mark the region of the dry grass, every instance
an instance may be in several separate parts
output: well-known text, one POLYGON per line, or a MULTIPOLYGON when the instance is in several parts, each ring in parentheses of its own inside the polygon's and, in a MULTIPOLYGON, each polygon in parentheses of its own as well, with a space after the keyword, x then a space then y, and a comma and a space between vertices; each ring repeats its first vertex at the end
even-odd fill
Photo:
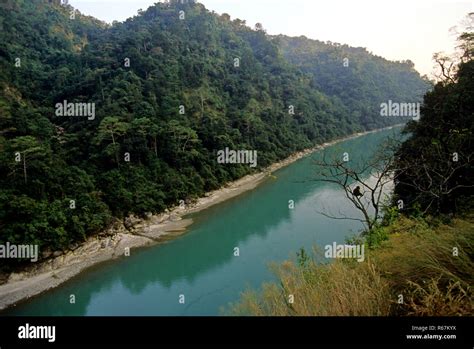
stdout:
POLYGON ((440 284, 439 279, 431 279, 428 283, 423 286, 415 283, 409 283, 414 288, 409 291, 409 302, 405 309, 406 315, 427 316, 455 316, 472 315, 474 310, 472 299, 472 291, 468 288, 463 287, 460 282, 449 282, 447 287, 440 284))
POLYGON ((388 294, 388 284, 381 279, 373 264, 369 262, 359 266, 352 263, 338 261, 329 265, 316 265, 312 262, 304 268, 297 266, 292 262, 285 262, 275 270, 282 284, 264 284, 261 295, 251 291, 245 293, 240 304, 233 306, 233 313, 241 315, 272 315, 276 316, 295 315, 305 316, 310 315, 330 316, 337 315, 384 315, 388 310, 389 305, 386 301, 388 294), (290 295, 294 296, 294 301, 290 304, 290 295))
POLYGON ((231 306, 230 313, 238 315, 277 316, 350 316, 407 315, 426 316, 473 315, 473 276, 474 266, 473 259, 474 219, 456 220, 449 225, 429 226, 426 222, 400 218, 396 223, 387 228, 390 239, 371 252, 364 262, 341 260, 325 265, 318 265, 310 261, 301 266, 289 261, 273 268, 281 284, 264 284, 260 292, 248 291, 243 294, 240 302, 231 306), (403 295, 403 305, 397 302, 399 294, 403 295), (458 255, 453 255, 453 248, 458 248, 458 255), (294 302, 290 303, 290 295, 294 296, 294 302))
POLYGON ((374 261, 381 271, 383 278, 389 282, 392 294, 396 298, 399 294, 403 295, 404 301, 402 305, 392 302, 391 314, 410 315, 465 315, 473 313, 472 300, 472 291, 474 276, 473 248, 474 226, 472 220, 455 220, 449 225, 443 224, 433 228, 422 222, 401 218, 391 229, 390 240, 373 253, 374 261))

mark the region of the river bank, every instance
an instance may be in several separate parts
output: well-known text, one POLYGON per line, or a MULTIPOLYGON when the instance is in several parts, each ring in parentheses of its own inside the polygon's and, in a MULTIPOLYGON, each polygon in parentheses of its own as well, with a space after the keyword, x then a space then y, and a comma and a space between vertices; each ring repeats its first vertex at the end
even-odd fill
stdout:
POLYGON ((318 150, 342 141, 378 131, 378 130, 357 134, 320 145, 304 151, 299 152, 281 161, 270 166, 260 173, 246 176, 219 189, 207 194, 191 205, 182 207, 176 207, 159 215, 151 215, 145 220, 132 216, 122 221, 116 221, 112 227, 98 235, 89 239, 84 243, 67 252, 60 255, 52 256, 46 261, 33 266, 30 270, 19 273, 11 274, 7 282, 0 286, 0 309, 4 309, 20 301, 31 297, 59 285, 92 266, 105 261, 120 257, 125 258, 128 250, 134 253, 133 249, 163 242, 172 239, 186 231, 187 227, 192 223, 192 219, 186 218, 188 214, 198 212, 229 199, 254 188, 268 178, 271 173, 296 161, 318 150))

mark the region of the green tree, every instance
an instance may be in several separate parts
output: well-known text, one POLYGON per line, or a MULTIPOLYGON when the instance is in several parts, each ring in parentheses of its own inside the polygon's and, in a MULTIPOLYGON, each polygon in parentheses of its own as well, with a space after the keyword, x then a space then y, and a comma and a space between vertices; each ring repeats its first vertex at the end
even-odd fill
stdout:
POLYGON ((105 117, 101 122, 99 126, 96 139, 96 143, 99 145, 104 141, 111 141, 112 143, 107 146, 106 150, 105 150, 107 154, 114 154, 117 167, 119 164, 119 157, 118 155, 120 147, 119 141, 122 136, 128 131, 129 125, 121 120, 117 117, 105 117))
POLYGON ((37 139, 32 136, 23 136, 15 138, 11 141, 11 148, 14 153, 15 157, 15 162, 21 163, 25 185, 28 181, 27 168, 34 165, 35 160, 38 160, 43 158, 47 155, 47 151, 43 145, 39 143, 37 139))

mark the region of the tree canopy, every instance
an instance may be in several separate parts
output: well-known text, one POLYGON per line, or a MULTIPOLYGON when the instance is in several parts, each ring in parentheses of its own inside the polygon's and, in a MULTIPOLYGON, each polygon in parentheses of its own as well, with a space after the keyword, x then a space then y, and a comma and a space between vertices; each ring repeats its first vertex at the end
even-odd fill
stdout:
POLYGON ((123 22, 109 25, 53 1, 39 0, 18 0, 0 8, 0 242, 39 243, 42 248, 63 248, 105 228, 113 217, 159 212, 181 200, 194 198, 300 150, 344 135, 398 123, 405 119, 381 117, 377 108, 386 99, 416 101, 428 86, 409 63, 391 62, 360 49, 295 38, 269 36, 259 23, 253 30, 241 20, 211 13, 201 4, 172 2, 156 4, 123 22), (244 164, 221 165, 216 162, 216 151, 226 148, 258 150, 258 166, 255 170, 244 164), (68 115, 55 112, 56 103, 74 103, 92 114, 68 115), (342 60, 346 55, 351 60, 347 68, 342 60))

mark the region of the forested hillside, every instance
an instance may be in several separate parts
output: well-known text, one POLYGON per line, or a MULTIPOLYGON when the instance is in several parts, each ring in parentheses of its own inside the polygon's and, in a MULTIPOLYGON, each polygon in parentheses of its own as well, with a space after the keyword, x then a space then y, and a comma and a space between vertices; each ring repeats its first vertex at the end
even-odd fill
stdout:
POLYGON ((474 35, 473 31, 463 33, 459 38, 459 44, 462 54, 454 69, 447 74, 449 63, 440 63, 446 78, 437 83, 435 87, 424 96, 421 118, 418 122, 410 122, 404 131, 410 136, 402 145, 397 153, 397 171, 394 201, 402 200, 408 212, 412 214, 424 213, 434 215, 446 214, 451 215, 472 211, 474 207, 473 197, 474 193, 474 42, 474 35))
POLYGON ((216 154, 221 148, 258 150, 258 169, 300 150, 337 137, 402 122, 404 118, 380 117, 380 104, 388 99, 404 102, 417 102, 428 86, 411 64, 390 62, 358 48, 311 42, 307 40, 268 36, 260 25, 253 30, 240 20, 212 13, 199 4, 159 3, 125 22, 109 25, 47 0, 16 0, 3 2, 0 11, 0 243, 38 243, 42 248, 61 249, 105 228, 114 216, 121 218, 133 213, 159 212, 180 201, 197 197, 254 170, 245 164, 217 164, 216 154), (69 116, 58 112, 58 104, 87 103, 89 114, 69 116), (342 46, 350 64, 345 66, 338 55, 342 46))
POLYGON ((389 100, 405 103, 421 100, 427 89, 427 84, 420 84, 420 76, 415 73, 413 61, 391 62, 370 53, 364 48, 358 47, 357 48, 342 44, 312 40, 305 37, 298 37, 294 38, 281 35, 274 38, 281 48, 285 57, 304 72, 311 76, 314 88, 333 98, 334 103, 338 103, 350 117, 353 121, 370 128, 380 127, 380 103, 389 100))

